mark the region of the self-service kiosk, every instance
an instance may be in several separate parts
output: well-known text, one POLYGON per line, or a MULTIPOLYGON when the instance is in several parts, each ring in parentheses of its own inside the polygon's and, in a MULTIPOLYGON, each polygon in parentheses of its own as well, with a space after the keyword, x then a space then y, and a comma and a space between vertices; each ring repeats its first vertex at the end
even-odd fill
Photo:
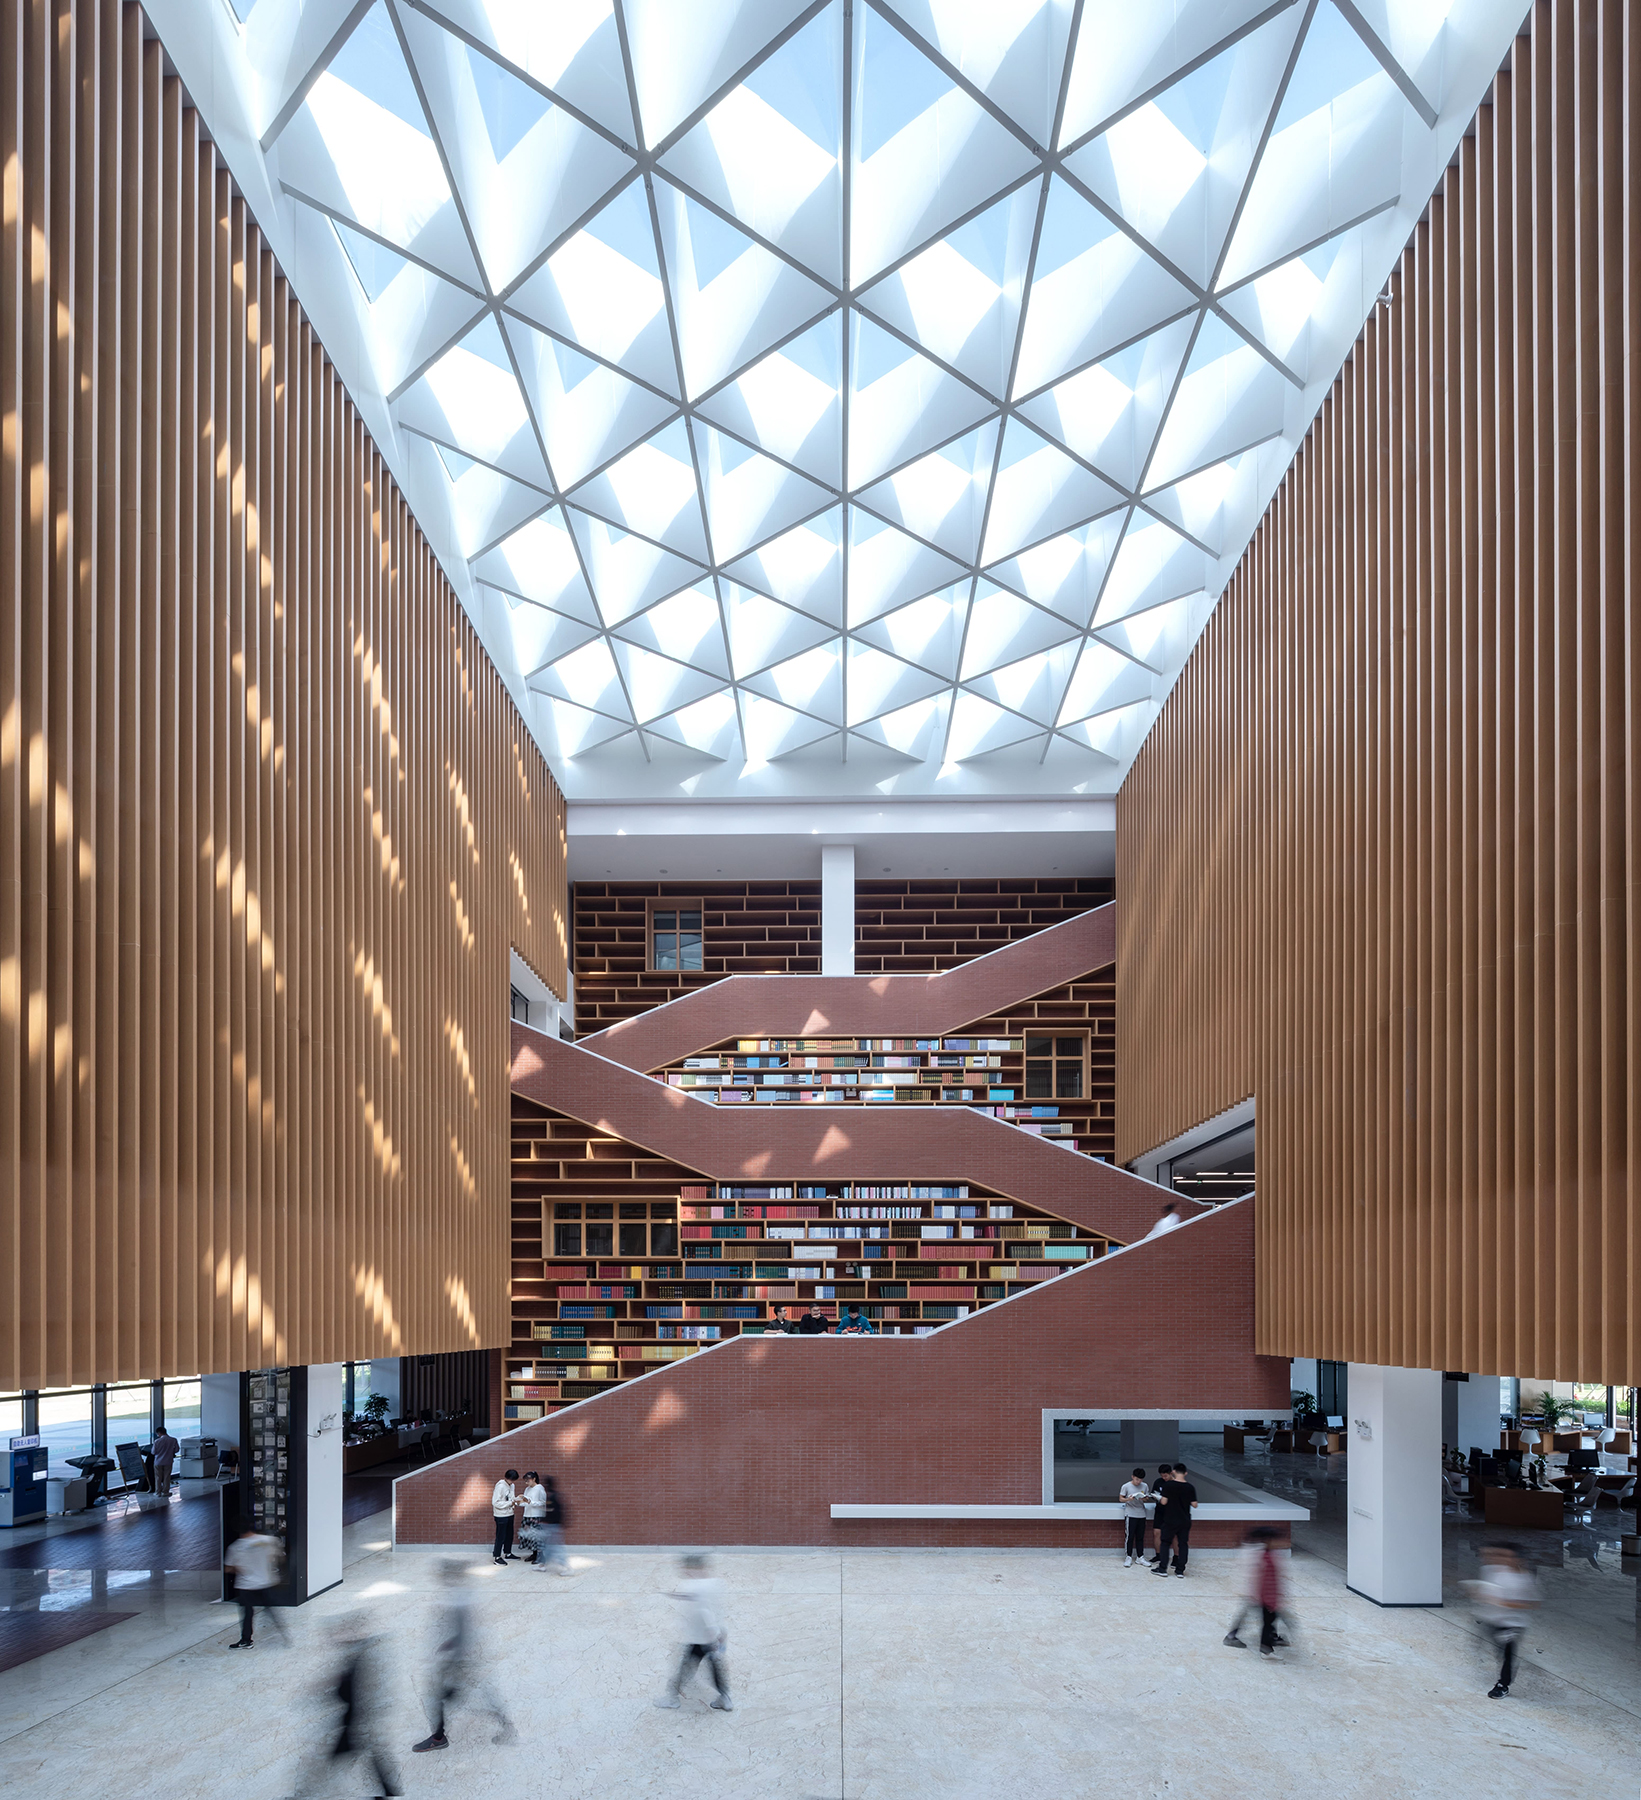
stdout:
POLYGON ((0 1526, 9 1527, 41 1521, 46 1517, 48 1490, 48 1450, 40 1442, 38 1435, 11 1437, 0 1463, 0 1477, 4 1477, 4 1486, 0 1488, 0 1526))

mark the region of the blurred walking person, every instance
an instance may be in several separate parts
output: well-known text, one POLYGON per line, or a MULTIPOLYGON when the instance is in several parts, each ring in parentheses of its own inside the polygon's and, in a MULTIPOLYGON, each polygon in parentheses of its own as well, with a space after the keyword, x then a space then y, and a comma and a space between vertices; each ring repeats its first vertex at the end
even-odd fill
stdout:
POLYGON ((380 1646, 358 1617, 339 1620, 335 1635, 344 1656, 333 1692, 341 1708, 338 1734, 328 1751, 313 1761, 297 1788, 298 1797, 325 1790, 335 1779, 339 1765, 364 1761, 375 1776, 374 1794, 385 1800, 403 1793, 394 1763, 382 1745, 380 1729, 383 1685, 380 1646))
POLYGON ((1483 1569, 1482 1579, 1464 1584, 1476 1605, 1476 1616, 1502 1654, 1500 1671, 1494 1686, 1489 1691, 1489 1698, 1508 1697, 1515 1676, 1517 1648, 1530 1614, 1539 1601, 1536 1577, 1523 1558, 1519 1545, 1500 1541, 1483 1547, 1481 1554, 1483 1569))
POLYGON ((692 1553, 681 1558, 682 1577, 669 1597, 679 1604, 679 1632, 682 1646, 679 1664, 667 1693, 653 1703, 660 1709, 671 1710, 680 1707, 682 1688, 704 1659, 709 1664, 717 1693, 708 1705, 726 1712, 735 1710, 729 1691, 723 1611, 725 1584, 708 1573, 706 1557, 692 1553))
POLYGON ((1134 1468, 1131 1479, 1122 1485, 1119 1496, 1125 1519, 1125 1546, 1124 1567, 1130 1567, 1136 1560, 1143 1561, 1146 1544, 1147 1522, 1146 1503, 1151 1493, 1144 1468, 1134 1468))
POLYGON ((538 1540, 537 1566, 543 1573, 552 1567, 560 1577, 569 1577, 572 1573, 564 1545, 564 1529, 568 1522, 568 1511, 552 1477, 546 1475, 542 1480, 542 1510, 539 1520, 533 1528, 538 1540))
POLYGON ((441 1571, 446 1597, 435 1660, 431 1690, 430 1718, 433 1729, 427 1737, 413 1745, 414 1752, 427 1752, 450 1747, 446 1731, 447 1713, 465 1704, 491 1715, 498 1725, 492 1744, 516 1742, 517 1734, 492 1685, 480 1668, 464 1566, 455 1559, 447 1560, 441 1571))
POLYGON ((253 1528, 235 1540, 224 1555, 223 1565, 234 1577, 234 1597, 241 1609, 241 1637, 229 1645, 235 1648, 253 1647, 253 1618, 256 1607, 261 1605, 266 1621, 272 1624, 280 1638, 288 1641, 288 1632, 266 1596, 280 1586, 284 1578, 285 1554, 282 1540, 253 1528))
POLYGON ((1290 1621, 1283 1568, 1277 1553, 1276 1533, 1267 1527, 1259 1527, 1248 1533, 1241 1575, 1242 1594, 1237 1612, 1223 1641, 1228 1647, 1245 1648, 1247 1643, 1240 1635, 1241 1626, 1250 1611, 1259 1611, 1261 1618, 1260 1650, 1263 1655, 1272 1655, 1277 1647, 1288 1647, 1289 1640, 1282 1636, 1278 1627, 1280 1621, 1290 1621))

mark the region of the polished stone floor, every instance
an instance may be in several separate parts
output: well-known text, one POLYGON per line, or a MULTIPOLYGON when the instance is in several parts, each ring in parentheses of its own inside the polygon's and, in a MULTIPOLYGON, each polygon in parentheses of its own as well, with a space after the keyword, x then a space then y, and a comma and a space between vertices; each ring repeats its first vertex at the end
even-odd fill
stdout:
MULTIPOLYGON (((505 1792, 579 1800, 778 1795, 785 1800, 890 1800, 890 1796, 1316 1796, 1633 1796, 1641 1785, 1636 1573, 1617 1557, 1617 1516, 1534 1543, 1544 1593, 1514 1697, 1488 1701, 1492 1667, 1455 1583, 1471 1571, 1479 1527, 1448 1523, 1449 1606, 1383 1612, 1343 1589, 1343 1479, 1306 1459, 1249 1457, 1222 1464, 1237 1477, 1313 1507, 1292 1562, 1299 1632, 1293 1650, 1271 1661, 1220 1645, 1233 1599, 1233 1558, 1198 1554, 1187 1581, 1159 1580, 1110 1556, 1070 1552, 735 1552, 716 1559, 729 1588, 730 1660, 738 1711, 708 1711, 703 1687, 676 1713, 650 1707, 671 1665, 670 1556, 579 1550, 573 1581, 463 1556, 485 1672, 517 1729, 517 1743, 494 1745, 495 1724, 471 1709, 453 1715, 450 1751, 415 1756, 447 1552, 389 1550, 385 1514, 348 1526, 345 1584, 288 1618, 294 1641, 229 1652, 236 1622, 205 1597, 206 1576, 130 1571, 0 1571, 0 1607, 100 1607, 135 1615, 0 1676, 0 1759, 8 1800, 59 1794, 93 1766, 127 1793, 271 1800, 298 1790, 348 1796, 374 1791, 362 1765, 320 1784, 303 1778, 303 1758, 332 1722, 338 1627, 362 1620, 385 1647, 384 1731, 409 1794, 505 1792)), ((1191 1459, 1207 1472, 1220 1458, 1206 1441, 1191 1459)))

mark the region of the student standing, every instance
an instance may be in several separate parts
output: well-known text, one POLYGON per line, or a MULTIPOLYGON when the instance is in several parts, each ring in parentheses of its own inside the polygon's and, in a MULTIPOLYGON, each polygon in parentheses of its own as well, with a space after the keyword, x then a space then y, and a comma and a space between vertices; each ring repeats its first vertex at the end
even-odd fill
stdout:
POLYGON ((253 1647, 253 1617, 255 1608, 261 1604, 266 1619, 272 1623, 281 1639, 287 1639, 285 1627, 266 1599, 266 1595, 277 1588, 283 1579, 285 1558, 283 1544, 279 1538, 252 1529, 235 1540, 224 1555, 223 1564, 234 1575, 234 1596, 241 1608, 241 1636, 230 1647, 253 1647))
POLYGON ((547 1496, 536 1471, 526 1471, 520 1501, 522 1512, 522 1526, 518 1540, 520 1547, 527 1552, 525 1560, 540 1564, 547 1496))
POLYGON ((504 1566, 506 1560, 513 1557, 514 1517, 517 1500, 515 1484, 519 1478, 517 1469, 508 1469, 493 1491, 492 1507, 495 1529, 493 1559, 496 1564, 504 1566))
POLYGON ((1185 1576, 1189 1553, 1189 1537, 1192 1515, 1198 1503, 1197 1494, 1183 1463, 1175 1463, 1169 1479, 1160 1482, 1157 1510, 1159 1541, 1158 1557, 1153 1574, 1167 1575, 1171 1550, 1175 1561, 1174 1573, 1181 1577, 1185 1576))
POLYGON ((723 1619, 724 1583, 709 1574, 705 1557, 694 1553, 681 1558, 682 1577, 670 1596, 679 1606, 678 1626, 682 1647, 679 1664, 667 1693, 653 1703, 662 1710, 678 1709, 682 1687, 704 1659, 709 1663, 717 1694, 709 1706, 726 1712, 735 1710, 729 1692, 726 1654, 726 1636, 723 1619))
POLYGON ((1119 1497, 1122 1504, 1125 1521, 1125 1569, 1144 1557, 1147 1524, 1146 1503, 1151 1493, 1144 1468, 1134 1468, 1131 1479, 1122 1485, 1119 1497))
POLYGON ((1538 1603, 1537 1582, 1516 1544, 1501 1542, 1485 1546, 1481 1552, 1483 1578, 1465 1584, 1476 1604, 1476 1616, 1502 1653, 1501 1669, 1488 1697, 1499 1698, 1509 1696, 1515 1673, 1517 1645, 1524 1632, 1530 1612, 1538 1603))
POLYGON ((1154 1572, 1160 1549, 1160 1534, 1162 1498, 1164 1485, 1172 1479, 1172 1465, 1165 1463, 1160 1465, 1156 1484, 1152 1487, 1153 1515, 1159 1531, 1158 1544, 1149 1550, 1147 1554, 1148 1564, 1154 1572))

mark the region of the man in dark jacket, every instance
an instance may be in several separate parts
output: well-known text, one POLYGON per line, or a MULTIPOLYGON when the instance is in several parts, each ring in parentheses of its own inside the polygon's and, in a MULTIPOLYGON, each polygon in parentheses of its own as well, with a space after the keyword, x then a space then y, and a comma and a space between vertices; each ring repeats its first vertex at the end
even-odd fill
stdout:
POLYGON ((830 1331, 830 1322, 818 1303, 812 1305, 808 1312, 802 1319, 796 1329, 800 1335, 824 1335, 830 1331))
POLYGON ((1176 1461, 1169 1476, 1159 1481, 1155 1520, 1159 1538, 1158 1556, 1153 1572, 1159 1575, 1167 1575, 1171 1548, 1174 1552, 1175 1575, 1185 1576, 1189 1552, 1189 1536, 1193 1513, 1199 1503, 1196 1489, 1189 1479, 1186 1465, 1176 1461))

